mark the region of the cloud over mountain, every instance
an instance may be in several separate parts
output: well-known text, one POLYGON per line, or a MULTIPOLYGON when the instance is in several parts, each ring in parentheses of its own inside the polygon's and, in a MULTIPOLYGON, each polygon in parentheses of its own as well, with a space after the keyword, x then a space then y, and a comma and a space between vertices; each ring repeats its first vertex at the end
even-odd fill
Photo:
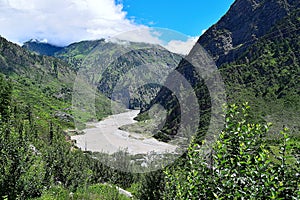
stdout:
POLYGON ((125 31, 135 29, 141 27, 130 20, 126 18, 126 11, 124 13, 122 4, 116 4, 114 0, 50 0, 5 0, 0 2, 0 20, 1 34, 11 40, 20 43, 32 38, 43 39, 47 39, 48 42, 58 45, 65 45, 77 41, 87 39, 96 39, 115 35, 125 31))
POLYGON ((0 0, 0 19, 1 35, 12 41, 20 44, 31 39, 36 39, 50 43, 59 46, 64 46, 74 42, 104 38, 111 38, 115 37, 122 39, 138 42, 143 42, 159 44, 174 52, 183 54, 187 53, 194 43, 192 39, 168 41, 167 43, 159 38, 160 35, 155 33, 152 29, 144 25, 137 24, 133 19, 131 20, 126 17, 127 13, 123 10, 123 6, 120 1, 108 0, 50 0, 0 0))

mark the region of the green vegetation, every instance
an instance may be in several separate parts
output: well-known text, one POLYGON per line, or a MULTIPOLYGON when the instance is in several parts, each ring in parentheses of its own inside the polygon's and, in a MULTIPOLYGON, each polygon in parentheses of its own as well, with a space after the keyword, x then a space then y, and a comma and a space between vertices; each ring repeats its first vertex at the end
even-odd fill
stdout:
MULTIPOLYGON (((0 121, 0 167, 1 171, 0 180, 0 197, 7 199, 24 199, 38 197, 43 194, 48 195, 54 190, 59 190, 62 194, 67 192, 74 192, 77 196, 84 195, 88 198, 91 190, 91 195, 95 190, 95 195, 105 195, 114 191, 113 186, 111 190, 105 186, 91 185, 105 182, 127 187, 132 183, 131 175, 110 168, 104 165, 99 161, 77 149, 73 146, 71 142, 66 141, 65 135, 62 129, 50 118, 48 123, 37 118, 33 113, 30 107, 23 108, 23 103, 14 101, 13 92, 14 83, 9 79, 0 74, 0 100, 1 104, 0 121), (85 188, 86 193, 81 193, 79 188, 85 188)), ((116 194, 115 198, 125 199, 120 195, 116 194)))
MULTIPOLYGON (((290 134, 299 139, 300 135, 299 123, 300 101, 299 77, 300 71, 299 61, 300 55, 299 51, 300 47, 300 25, 297 19, 300 14, 299 9, 296 9, 276 24, 266 35, 259 38, 240 53, 236 55, 233 62, 220 64, 219 69, 225 84, 227 99, 228 103, 242 103, 247 101, 251 107, 250 115, 253 123, 260 123, 270 121, 274 123, 269 133, 268 137, 277 138, 279 133, 283 126, 290 128, 290 134)), ((184 59, 176 69, 179 72, 190 82, 196 93, 199 99, 200 113, 201 121, 199 125, 199 130, 198 137, 194 139, 201 142, 203 136, 206 132, 210 117, 211 98, 206 86, 198 76, 193 67, 189 62, 184 59)), ((176 130, 180 121, 179 108, 178 102, 167 89, 163 88, 157 97, 152 101, 152 105, 159 104, 163 105, 168 111, 167 121, 164 127, 157 136, 158 139, 169 141, 176 130)), ((152 107, 150 106, 146 111, 152 107)))
MULTIPOLYGON (((215 133, 216 138, 210 138, 206 141, 203 140, 210 121, 211 98, 208 89, 187 61, 183 60, 177 69, 191 84, 197 94, 200 112, 186 111, 200 116, 199 130, 184 154, 172 164, 160 170, 140 174, 128 172, 132 164, 129 159, 122 159, 129 153, 121 150, 113 155, 101 153, 84 152, 76 148, 63 129, 74 127, 74 115, 80 115, 80 126, 84 128, 84 122, 91 120, 98 120, 110 114, 110 102, 107 97, 121 75, 138 66, 153 61, 154 52, 144 50, 126 52, 126 48, 118 46, 125 54, 121 58, 113 48, 119 45, 112 43, 107 43, 103 40, 79 42, 60 50, 51 49, 57 58, 37 55, 7 41, 0 36, 0 195, 0 199, 129 199, 120 193, 118 187, 124 188, 131 192, 133 199, 288 199, 300 199, 300 131, 299 123, 300 99, 299 82, 300 34, 299 30, 300 9, 291 10, 289 14, 265 35, 245 47, 242 43, 237 49, 244 48, 241 54, 236 55, 233 62, 220 64, 220 70, 225 82, 229 105, 226 110, 226 121, 223 131, 215 133), (87 64, 82 72, 88 72, 88 80, 105 94, 96 93, 96 118, 89 113, 93 108, 87 106, 76 114, 71 110, 72 88, 76 73, 87 56, 94 59, 103 56, 102 61, 110 65, 101 77, 91 76, 99 70, 87 64), (122 171, 108 166, 113 159, 126 170, 122 171), (119 60, 114 63, 109 63, 112 56, 118 56, 119 60), (101 51, 90 54, 92 49, 97 46, 101 51), (134 58, 130 57, 136 53, 140 55, 134 58), (104 164, 99 158, 106 159, 104 164), (274 122, 272 126, 266 122, 274 122)), ((163 88, 151 103, 155 105, 160 104, 165 108, 167 116, 165 126, 161 128, 159 122, 152 120, 150 107, 137 117, 141 121, 133 126, 121 127, 127 130, 138 130, 144 134, 151 134, 153 129, 162 130, 153 137, 168 142, 173 139, 180 122, 180 105, 169 89, 163 88)), ((140 165, 147 158, 154 165, 158 164, 143 155, 131 155, 125 158, 132 158, 140 165)), ((160 49, 161 56, 165 58, 164 62, 176 63, 176 58, 160 49)), ((159 90, 151 91, 153 84, 148 93, 142 90, 140 95, 153 96, 159 90)), ((146 44, 131 43, 135 48, 145 48, 146 44)), ((140 99, 133 99, 133 107, 139 106, 140 99)), ((167 160, 173 155, 166 155, 159 158, 167 160)), ((157 71, 163 63, 156 63, 157 71)), ((162 115, 153 110, 154 114, 162 115)))
POLYGON ((191 144, 186 156, 185 155, 171 166, 164 169, 139 175, 126 172, 122 172, 109 168, 90 156, 74 148, 70 143, 66 142, 60 129, 51 124, 47 127, 48 131, 41 134, 42 129, 36 124, 36 120, 25 115, 21 111, 17 112, 17 104, 12 111, 12 82, 4 76, 0 76, 1 89, 0 93, 1 101, 1 138, 1 157, 0 195, 5 199, 23 199, 39 197, 38 199, 129 199, 119 193, 116 187, 98 183, 109 182, 126 188, 134 194, 136 199, 182 199, 215 198, 222 199, 244 197, 251 199, 263 198, 286 199, 299 198, 299 169, 300 145, 288 137, 286 128, 282 133, 282 139, 271 142, 264 137, 268 131, 269 125, 249 124, 248 105, 240 108, 235 105, 229 107, 227 115, 225 128, 211 148, 207 148, 195 143, 191 144))
POLYGON ((299 116, 300 108, 300 94, 299 83, 300 65, 299 57, 300 39, 299 24, 296 19, 300 16, 299 8, 280 22, 266 35, 249 48, 233 62, 221 65, 221 72, 227 87, 227 93, 230 94, 230 102, 241 102, 248 101, 251 106, 253 119, 257 121, 271 121, 275 124, 271 129, 271 134, 278 133, 282 126, 289 127, 292 135, 299 135, 300 130, 298 125, 300 120, 299 116))
MULTIPOLYGON (((11 78, 14 86, 13 92, 13 101, 17 104, 21 105, 19 109, 25 110, 30 108, 32 116, 39 118, 37 122, 40 126, 44 126, 50 120, 64 128, 74 127, 74 114, 72 110, 72 100, 73 86, 76 76, 76 72, 70 68, 70 66, 61 60, 51 57, 45 56, 41 56, 31 53, 1 37, 0 40, 0 53, 1 57, 0 62, 1 67, 0 72, 11 78)), ((111 104, 110 100, 98 92, 95 92, 95 106, 96 116, 92 116, 89 111, 95 108, 85 107, 86 112, 81 111, 80 114, 83 118, 78 119, 79 126, 84 127, 84 123, 91 120, 99 120, 111 114, 110 106, 111 104)))
POLYGON ((300 196, 299 170, 300 165, 299 154, 299 147, 293 146, 289 143, 290 138, 287 133, 287 129, 281 132, 282 137, 279 142, 278 150, 275 154, 265 138, 269 129, 269 125, 254 124, 249 123, 248 117, 249 106, 246 104, 240 108, 236 105, 232 105, 228 108, 225 128, 211 148, 205 145, 205 141, 200 145, 192 143, 188 151, 186 160, 183 165, 175 165, 168 168, 164 171, 166 187, 163 193, 163 199, 238 199, 242 198, 249 199, 298 199, 300 196))
POLYGON ((82 199, 89 200, 101 199, 102 200, 127 200, 131 199, 129 198, 124 195, 120 194, 118 190, 114 187, 108 185, 100 184, 96 184, 90 186, 86 188, 78 188, 75 192, 71 192, 61 186, 56 186, 43 193, 42 197, 34 199, 37 200, 46 200, 67 199, 71 199, 78 200, 82 199))

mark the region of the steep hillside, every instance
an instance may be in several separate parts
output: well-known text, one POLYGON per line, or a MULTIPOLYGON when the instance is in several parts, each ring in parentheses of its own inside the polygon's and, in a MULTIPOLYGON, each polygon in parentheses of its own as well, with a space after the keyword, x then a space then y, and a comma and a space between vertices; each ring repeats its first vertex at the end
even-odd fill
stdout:
MULTIPOLYGON (((137 109, 142 107, 146 107, 157 94, 161 87, 159 85, 163 84, 166 77, 170 71, 176 67, 182 58, 178 55, 169 51, 158 45, 124 41, 107 41, 101 38, 100 40, 84 41, 71 44, 54 53, 54 57, 58 58, 68 63, 77 74, 84 77, 89 83, 97 87, 99 91, 107 97, 120 102, 128 108, 133 108, 137 109), (138 89, 130 86, 146 83, 147 81, 152 83, 138 89), (122 88, 117 88, 121 81, 127 82, 122 84, 122 88), (122 80, 126 77, 131 77, 131 80, 122 80), (137 73, 138 70, 138 75, 132 73, 137 73), (114 95, 117 94, 118 98, 114 95)), ((35 51, 43 52, 47 53, 49 47, 44 44, 32 41, 24 44, 23 48, 27 48, 34 47, 35 51)))
POLYGON ((214 58, 218 66, 226 62, 231 62, 233 61, 250 46, 258 41, 258 39, 270 32, 274 25, 288 15, 300 5, 300 1, 292 0, 236 0, 228 12, 214 25, 207 30, 199 39, 198 43, 202 45, 214 58))
POLYGON ((17 75, 25 77, 30 78, 39 82, 45 82, 57 79, 64 82, 69 83, 74 79, 75 73, 63 62, 57 59, 45 56, 39 56, 33 53, 28 52, 19 46, 10 42, 5 39, 1 37, 0 40, 0 52, 1 58, 0 62, 1 66, 1 72, 10 75, 17 75))
MULTIPOLYGON (((300 26, 299 5, 299 1, 259 1, 237 0, 225 16, 215 25, 206 32, 198 41, 208 52, 212 54, 218 65, 226 86, 226 90, 228 97, 228 102, 232 103, 248 101, 252 108, 251 117, 253 121, 263 121, 274 122, 272 133, 276 132, 284 126, 289 127, 293 135, 299 135, 299 114, 300 110, 299 103, 300 99, 299 82, 300 73, 299 60, 299 48, 300 34, 299 30, 300 26), (231 41, 235 41, 232 46, 228 46, 228 43, 224 43, 219 39, 224 37, 224 30, 231 30, 228 37, 231 41), (249 38, 256 35, 255 40, 249 38), (255 25, 253 29, 249 28, 255 25)), ((210 99, 207 91, 203 93, 206 87, 199 79, 191 64, 183 60, 175 70, 182 73, 191 84, 198 95, 200 102, 205 102, 199 106, 204 107, 199 113, 203 120, 199 125, 200 136, 204 133, 210 118, 210 99), (201 112, 206 112, 206 116, 201 112)), ((157 103, 164 105, 173 105, 168 108, 168 115, 166 124, 162 131, 158 133, 159 138, 166 138, 170 139, 170 135, 173 135, 180 121, 180 116, 175 112, 179 106, 168 90, 164 88, 155 99, 152 103, 153 105, 157 103)), ((146 112, 140 116, 146 115, 146 112)))
POLYGON ((221 71, 225 78, 228 93, 233 101, 250 101, 255 111, 257 117, 262 116, 266 121, 274 122, 273 130, 280 129, 284 126, 289 127, 293 133, 299 135, 300 131, 299 119, 300 107, 299 101, 300 99, 299 77, 300 79, 300 54, 299 50, 300 46, 300 9, 298 8, 274 26, 271 30, 256 43, 247 49, 243 54, 239 55, 235 61, 221 66, 221 71), (229 74, 231 76, 225 76, 229 74))
MULTIPOLYGON (((116 184, 122 181, 130 185, 132 181, 128 182, 129 179, 134 180, 131 174, 117 171, 108 167, 98 160, 87 154, 75 148, 65 135, 62 125, 71 125, 65 124, 64 119, 55 119, 53 114, 63 108, 70 109, 70 103, 54 98, 45 91, 42 91, 43 88, 50 87, 56 91, 60 85, 54 75, 52 83, 38 81, 20 76, 27 76, 27 74, 23 74, 16 62, 10 57, 6 57, 12 53, 23 59, 20 65, 25 64, 32 74, 37 66, 33 64, 31 65, 29 61, 33 61, 27 53, 18 46, 7 41, 1 38, 1 56, 2 61, 1 66, 5 65, 4 61, 9 62, 11 72, 9 77, 0 73, 0 167, 1 174, 0 179, 0 193, 1 199, 35 199, 39 197, 42 199, 68 199, 70 194, 78 189, 78 194, 85 198, 95 198, 96 193, 100 199, 113 193, 115 198, 119 195, 118 190, 111 191, 112 185, 98 185, 99 189, 95 190, 95 186, 90 185, 111 181, 112 175, 118 178, 112 183, 116 184), (91 190, 87 191, 85 186, 90 186, 91 190), (104 192, 103 187, 109 188, 104 192)), ((38 66, 40 67, 47 71, 48 66, 38 66)), ((51 74, 43 76, 50 79, 51 74)), ((41 75, 38 70, 37 75, 41 75)), ((63 82, 59 82, 63 86, 63 82)))
MULTIPOLYGON (((41 125, 47 121, 52 120, 65 127, 69 127, 74 126, 73 121, 73 115, 71 105, 73 85, 76 75, 75 71, 71 69, 69 65, 62 61, 56 58, 45 56, 40 56, 30 52, 17 45, 12 43, 1 37, 0 40, 0 73, 5 74, 15 81, 13 81, 14 88, 13 93, 14 97, 14 101, 33 112, 33 115, 41 119, 41 125)), ((96 94, 97 98, 100 103, 97 106, 98 118, 102 118, 111 112, 110 111, 101 107, 107 108, 110 104, 109 100, 102 95, 96 94)), ((85 113, 82 121, 90 120, 89 115, 85 113)))

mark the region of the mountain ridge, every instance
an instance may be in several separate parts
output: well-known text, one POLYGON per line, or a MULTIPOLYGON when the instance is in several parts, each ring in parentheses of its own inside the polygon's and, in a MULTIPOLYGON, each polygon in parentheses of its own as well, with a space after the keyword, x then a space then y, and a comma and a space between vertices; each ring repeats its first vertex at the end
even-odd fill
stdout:
MULTIPOLYGON (((299 113, 300 109, 299 104, 300 97, 299 84, 300 70, 298 57, 300 57, 299 50, 300 33, 299 12, 300 3, 296 1, 288 1, 291 5, 289 11, 282 18, 281 14, 270 28, 263 30, 263 34, 251 42, 245 45, 252 32, 239 36, 243 43, 240 49, 230 49, 225 56, 225 51, 228 45, 221 43, 215 33, 220 33, 219 36, 224 36, 223 29, 224 24, 228 21, 227 17, 230 16, 234 19, 239 15, 239 21, 250 27, 248 19, 251 16, 242 11, 234 12, 242 3, 249 3, 250 7, 254 5, 254 1, 242 0, 237 0, 231 7, 227 14, 200 37, 197 43, 202 46, 212 55, 217 65, 224 80, 226 89, 228 103, 238 103, 249 102, 251 109, 251 119, 255 122, 274 122, 272 133, 278 132, 284 126, 288 126, 294 135, 299 135, 299 113), (289 32, 285 32, 286 29, 293 30, 289 32), (220 26, 220 32, 216 27, 220 26), (277 32, 278 36, 274 37, 277 32), (224 56, 223 58, 218 55, 224 56)), ((211 112, 210 105, 209 93, 205 90, 205 86, 192 65, 183 59, 175 70, 180 73, 190 82, 197 94, 203 94, 198 96, 202 109, 199 114, 203 120, 199 125, 199 131, 197 141, 200 142, 207 131, 211 112)), ((152 102, 150 106, 140 114, 140 118, 146 115, 151 106, 158 103, 169 109, 168 112, 167 120, 163 129, 157 133, 156 137, 163 140, 171 140, 180 122, 180 113, 178 110, 180 106, 168 91, 164 87, 152 102), (166 105, 174 105, 169 107, 166 105)), ((257 12, 258 8, 263 8, 270 3, 281 3, 284 1, 275 1, 261 1, 261 6, 250 12, 257 12)), ((266 17, 256 22, 263 27, 263 24, 269 23, 266 17), (263 21, 262 26, 259 21, 263 21)), ((266 11, 260 11, 266 15, 272 15, 273 11, 269 9, 266 11)), ((285 4, 279 5, 278 10, 286 10, 285 4)), ((237 28, 234 26, 229 29, 237 28)))

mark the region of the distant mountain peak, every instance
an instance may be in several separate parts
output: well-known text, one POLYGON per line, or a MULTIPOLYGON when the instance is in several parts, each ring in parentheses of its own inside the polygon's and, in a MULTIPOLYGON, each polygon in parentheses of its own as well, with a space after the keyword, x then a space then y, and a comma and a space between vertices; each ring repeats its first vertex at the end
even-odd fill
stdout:
MULTIPOLYGON (((40 39, 30 39, 30 40, 24 43, 24 44, 27 43, 39 43, 48 44, 48 40, 46 39, 38 40, 40 39)), ((53 46, 55 46, 54 44, 53 46)))
POLYGON ((46 39, 41 40, 35 39, 30 39, 30 40, 24 43, 22 47, 26 49, 36 53, 40 55, 43 55, 52 56, 57 52, 63 49, 63 47, 61 47, 54 45, 48 43, 46 39))

